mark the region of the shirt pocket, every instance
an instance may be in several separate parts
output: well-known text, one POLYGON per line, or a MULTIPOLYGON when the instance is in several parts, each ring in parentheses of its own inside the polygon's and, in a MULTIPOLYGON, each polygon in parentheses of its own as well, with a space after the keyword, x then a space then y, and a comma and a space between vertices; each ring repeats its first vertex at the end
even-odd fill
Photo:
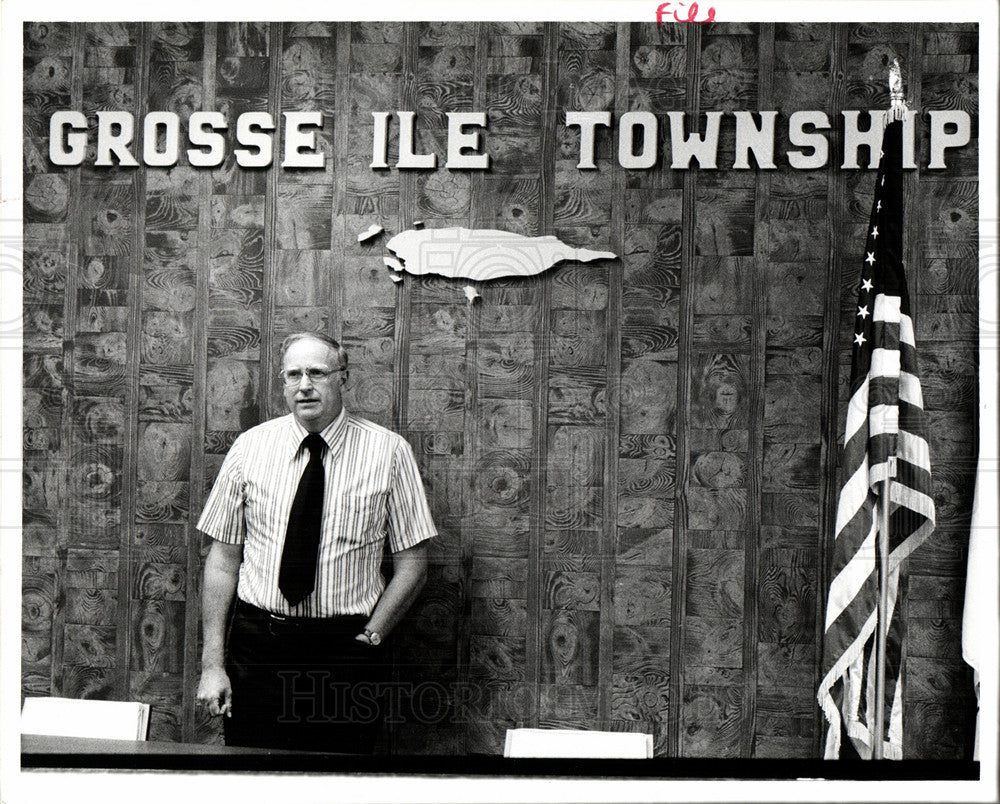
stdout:
POLYGON ((366 493, 344 493, 338 497, 336 508, 336 527, 339 540, 354 545, 362 545, 380 541, 385 537, 387 516, 386 501, 387 491, 366 493))

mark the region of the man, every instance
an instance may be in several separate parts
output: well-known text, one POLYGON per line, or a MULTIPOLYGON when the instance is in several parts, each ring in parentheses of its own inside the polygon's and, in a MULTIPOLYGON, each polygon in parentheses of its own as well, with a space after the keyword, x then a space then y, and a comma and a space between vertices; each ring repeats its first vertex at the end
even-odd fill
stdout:
POLYGON ((204 568, 202 673, 197 694, 213 716, 223 714, 226 745, 371 753, 380 723, 378 712, 379 682, 386 677, 382 642, 419 593, 425 579, 427 540, 436 534, 412 452, 403 437, 345 411, 340 394, 348 376, 346 351, 333 339, 318 333, 297 333, 286 338, 281 348, 281 374, 290 414, 258 425, 237 438, 224 461, 197 526, 213 540, 204 568), (392 552, 393 574, 387 586, 379 570, 385 540, 392 552), (236 596, 226 648, 227 613, 236 596))

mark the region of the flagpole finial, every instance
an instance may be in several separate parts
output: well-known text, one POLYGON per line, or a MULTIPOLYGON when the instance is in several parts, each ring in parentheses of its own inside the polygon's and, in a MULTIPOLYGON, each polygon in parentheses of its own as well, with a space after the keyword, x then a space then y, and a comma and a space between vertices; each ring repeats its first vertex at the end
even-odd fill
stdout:
POLYGON ((890 95, 890 107, 887 116, 887 122, 906 119, 909 109, 904 96, 901 70, 898 59, 894 58, 890 67, 888 80, 890 95))

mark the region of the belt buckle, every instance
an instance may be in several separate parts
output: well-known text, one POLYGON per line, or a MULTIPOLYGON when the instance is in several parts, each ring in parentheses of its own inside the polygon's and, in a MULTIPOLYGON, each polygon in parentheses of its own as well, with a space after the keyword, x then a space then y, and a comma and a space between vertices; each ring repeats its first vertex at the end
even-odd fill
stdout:
POLYGON ((287 622, 289 618, 284 615, 280 615, 272 612, 268 612, 269 617, 274 620, 278 622, 283 622, 281 623, 287 622))

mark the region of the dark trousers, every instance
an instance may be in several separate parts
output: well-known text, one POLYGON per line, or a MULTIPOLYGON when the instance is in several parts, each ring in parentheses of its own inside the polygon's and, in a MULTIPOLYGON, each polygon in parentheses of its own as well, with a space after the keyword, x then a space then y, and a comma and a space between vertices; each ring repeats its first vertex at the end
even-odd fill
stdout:
POLYGON ((233 689, 232 717, 223 717, 226 745, 353 753, 371 753, 382 722, 380 700, 388 674, 383 650, 354 639, 363 630, 368 617, 350 616, 323 619, 303 618, 278 618, 237 599, 230 629, 227 654, 227 669, 233 689))

